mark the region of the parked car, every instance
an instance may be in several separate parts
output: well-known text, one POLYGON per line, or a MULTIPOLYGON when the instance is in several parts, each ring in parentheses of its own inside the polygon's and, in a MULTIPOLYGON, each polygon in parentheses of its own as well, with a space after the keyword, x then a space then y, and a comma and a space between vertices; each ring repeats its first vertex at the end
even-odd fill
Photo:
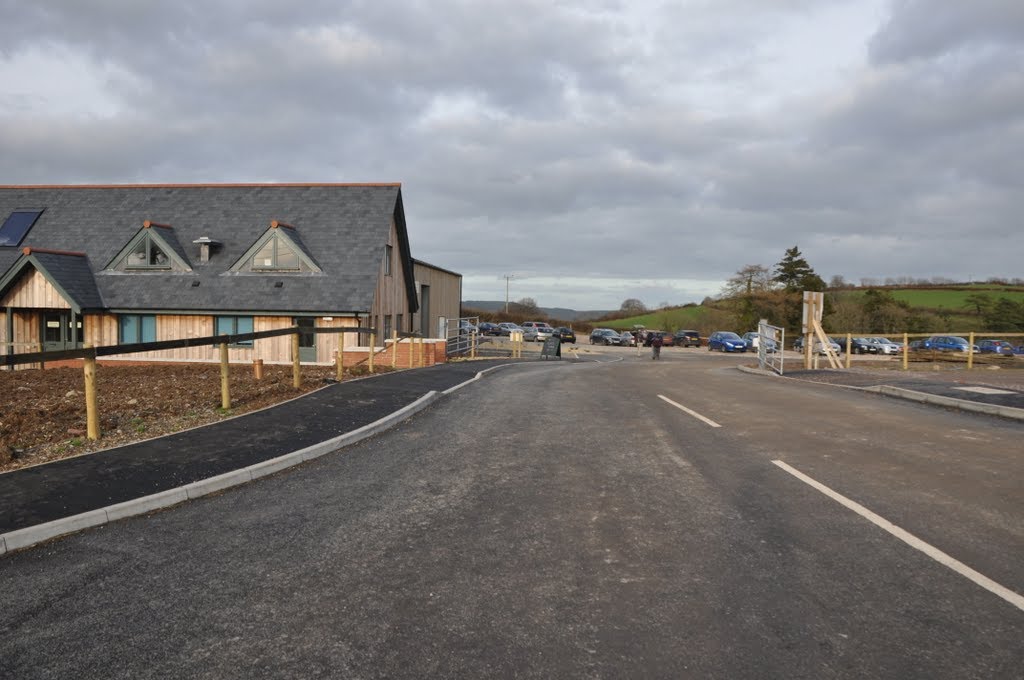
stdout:
POLYGON ((517 324, 510 322, 503 322, 498 324, 498 335, 503 336, 510 336, 512 332, 524 332, 524 329, 517 324))
POLYGON ((924 349, 925 340, 921 339, 916 339, 908 343, 908 351, 918 351, 924 349))
POLYGON ((643 346, 650 347, 655 336, 660 336, 662 341, 662 346, 672 346, 674 343, 673 336, 666 331, 654 330, 647 330, 643 340, 643 346))
MULTIPOLYGON (((759 349, 761 338, 759 333, 755 331, 751 331, 744 334, 742 338, 747 344, 748 349, 752 351, 759 349)), ((766 353, 773 353, 777 351, 777 341, 767 337, 763 339, 765 340, 766 353)))
POLYGON ((1014 352, 1014 346, 1008 341, 993 339, 980 340, 977 345, 979 353, 990 353, 1006 355, 1012 355, 1014 352))
POLYGON ((534 328, 536 332, 536 341, 541 342, 551 337, 555 334, 555 330, 553 327, 546 325, 542 325, 534 328))
POLYGON ((930 337, 924 341, 923 348, 925 349, 943 352, 968 352, 970 348, 970 344, 964 338, 956 336, 942 336, 936 335, 930 337))
POLYGON ((866 339, 878 345, 878 354, 893 355, 901 353, 903 349, 902 344, 890 340, 884 337, 873 336, 866 339))
MULTIPOLYGON (((820 340, 814 340, 812 352, 818 354, 825 355, 827 352, 820 340)), ((793 349, 799 352, 803 352, 803 336, 798 336, 793 345, 793 349)), ((841 351, 840 344, 830 340, 829 344, 833 352, 838 353, 841 351)))
POLYGON ((713 351, 717 349, 724 352, 746 352, 747 348, 746 342, 736 333, 727 331, 715 331, 708 337, 708 350, 713 351))
POLYGON ((840 351, 848 351, 855 354, 878 354, 882 351, 880 345, 874 342, 870 338, 864 337, 860 337, 850 338, 850 349, 845 348, 846 341, 846 337, 830 339, 840 347, 840 351))
POLYGON ((473 324, 466 320, 460 320, 459 325, 459 334, 466 335, 475 334, 479 332, 477 326, 473 324))
POLYGON ((623 346, 636 346, 637 341, 635 336, 629 331, 623 331, 620 336, 619 344, 623 346))
POLYGON ((573 330, 567 327, 555 327, 555 333, 560 339, 562 343, 576 343, 576 336, 573 330))
POLYGON ((590 344, 605 345, 617 345, 619 342, 619 333, 613 329, 603 328, 595 328, 590 335, 590 344))
POLYGON ((478 330, 481 335, 487 335, 494 336, 499 335, 498 329, 498 325, 490 322, 483 322, 478 325, 478 330))
POLYGON ((684 347, 700 347, 701 345, 700 335, 698 331, 692 330, 680 330, 673 334, 673 339, 675 346, 684 347))

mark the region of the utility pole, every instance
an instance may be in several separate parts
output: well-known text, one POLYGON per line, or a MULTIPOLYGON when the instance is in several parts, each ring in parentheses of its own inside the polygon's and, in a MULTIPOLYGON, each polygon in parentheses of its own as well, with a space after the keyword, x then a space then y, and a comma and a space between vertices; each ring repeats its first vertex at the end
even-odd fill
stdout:
POLYGON ((514 278, 514 274, 508 274, 504 276, 506 283, 506 289, 505 310, 505 314, 508 315, 509 301, 509 283, 510 279, 514 278))

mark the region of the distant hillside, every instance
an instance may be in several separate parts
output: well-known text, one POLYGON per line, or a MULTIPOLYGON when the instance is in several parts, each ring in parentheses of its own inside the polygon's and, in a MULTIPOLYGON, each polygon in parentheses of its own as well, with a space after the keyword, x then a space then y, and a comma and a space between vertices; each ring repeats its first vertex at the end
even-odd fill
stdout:
MULTIPOLYGON (((600 310, 580 311, 564 308, 539 307, 540 311, 550 318, 567 321, 580 321, 598 318, 608 314, 610 310, 600 310)), ((499 312, 505 309, 505 301, 485 301, 467 300, 462 303, 463 308, 492 312, 499 312)))

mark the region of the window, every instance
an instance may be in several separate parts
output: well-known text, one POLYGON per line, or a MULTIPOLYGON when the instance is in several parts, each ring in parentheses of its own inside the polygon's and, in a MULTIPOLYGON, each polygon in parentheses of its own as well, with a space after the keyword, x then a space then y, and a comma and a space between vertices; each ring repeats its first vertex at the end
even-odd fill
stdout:
POLYGON ((390 245, 386 245, 384 255, 384 275, 389 276, 392 274, 392 255, 393 247, 390 245))
POLYGON ((294 249, 275 235, 269 240, 256 252, 251 261, 251 269, 256 270, 300 270, 299 256, 294 249))
POLYGON ((143 268, 148 269, 171 269, 169 257, 163 249, 148 233, 141 238, 131 247, 125 259, 125 266, 129 269, 143 268))
POLYGON ((119 344, 131 344, 156 341, 156 319, 155 315, 123 314, 119 316, 119 344))
MULTIPOLYGON (((224 334, 233 335, 254 332, 253 316, 218 316, 214 318, 214 335, 220 335, 224 334)), ((241 347, 253 347, 253 340, 246 340, 231 344, 234 346, 241 347)))
POLYGON ((43 211, 41 210, 18 210, 11 213, 0 227, 0 246, 17 246, 34 224, 43 211))
POLYGON ((384 338, 389 340, 392 336, 392 315, 388 315, 384 317, 384 338))

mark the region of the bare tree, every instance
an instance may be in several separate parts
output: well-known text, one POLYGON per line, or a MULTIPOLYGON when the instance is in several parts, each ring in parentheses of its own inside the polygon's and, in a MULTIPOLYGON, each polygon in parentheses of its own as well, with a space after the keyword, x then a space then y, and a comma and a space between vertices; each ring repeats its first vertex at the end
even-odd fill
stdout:
POLYGON ((648 309, 641 300, 634 298, 630 298, 623 301, 620 307, 620 312, 630 315, 637 315, 646 313, 648 309))

